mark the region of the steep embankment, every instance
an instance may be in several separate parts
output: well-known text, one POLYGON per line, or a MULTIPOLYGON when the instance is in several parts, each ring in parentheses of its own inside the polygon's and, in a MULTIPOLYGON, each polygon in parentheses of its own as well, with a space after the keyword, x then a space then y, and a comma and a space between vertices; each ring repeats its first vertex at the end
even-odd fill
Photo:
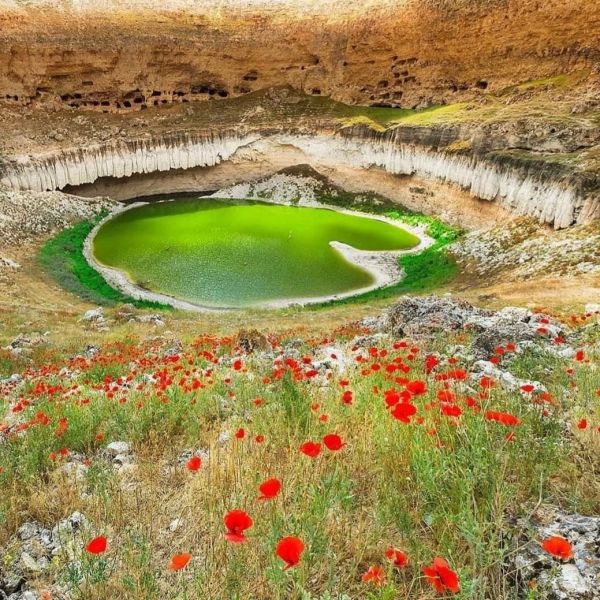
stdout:
MULTIPOLYGON (((416 142, 414 133, 400 128, 382 132, 356 127, 333 134, 324 132, 263 132, 237 133, 233 131, 173 134, 152 139, 126 140, 62 151, 54 154, 23 158, 5 165, 0 177, 0 183, 16 189, 44 191, 93 183, 102 178, 127 178, 134 174, 148 174, 213 166, 225 161, 241 162, 263 160, 292 147, 301 153, 300 161, 331 168, 340 167, 359 169, 377 168, 394 175, 406 175, 458 185, 472 196, 483 200, 495 202, 508 212, 530 216, 559 228, 588 222, 599 215, 599 202, 588 178, 540 161, 525 161, 503 157, 438 151, 436 147, 416 142)), ((447 136, 445 142, 456 141, 447 136)), ((421 141, 426 138, 420 130, 421 141)))
POLYGON ((38 1, 33 6, 4 0, 0 23, 0 101, 8 105, 37 105, 94 109, 105 112, 138 111, 148 107, 237 96, 279 85, 290 85, 314 95, 326 95, 348 103, 411 107, 462 101, 482 91, 497 91, 518 83, 592 68, 600 56, 600 4, 586 0, 549 0, 542 2, 515 0, 378 0, 374 2, 262 2, 236 3, 183 1, 128 3, 111 0, 107 3, 38 1))

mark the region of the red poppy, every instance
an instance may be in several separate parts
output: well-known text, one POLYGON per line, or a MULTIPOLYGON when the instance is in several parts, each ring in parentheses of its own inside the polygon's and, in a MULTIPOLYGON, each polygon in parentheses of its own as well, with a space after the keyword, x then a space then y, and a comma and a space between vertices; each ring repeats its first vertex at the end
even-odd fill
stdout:
POLYGON ((253 520, 245 511, 239 510, 232 510, 225 515, 224 520, 225 525, 228 531, 225 536, 227 540, 233 543, 243 543, 247 541, 247 539, 244 534, 245 530, 253 526, 253 520))
POLYGON ((438 593, 442 594, 446 591, 457 593, 459 590, 459 580, 456 572, 449 568, 448 564, 442 557, 435 557, 431 566, 425 567, 423 572, 429 581, 434 587, 438 593))
POLYGON ((258 443, 263 443, 265 439, 265 436, 261 434, 259 434, 255 436, 255 441, 258 443))
POLYGON ((441 409, 442 413, 447 416, 458 417, 463 413, 459 405, 447 403, 441 403, 441 409))
POLYGON ((201 466, 201 458, 198 456, 193 456, 187 461, 186 466, 186 468, 190 471, 195 472, 199 470, 201 466))
POLYGON ((284 570, 286 570, 295 566, 299 563, 302 554, 305 548, 304 543, 298 537, 292 536, 281 538, 276 547, 276 555, 286 563, 284 570))
POLYGON ((498 422, 506 426, 514 426, 519 425, 521 421, 513 415, 506 413, 495 411, 486 411, 485 415, 485 419, 498 422))
POLYGON ((381 585, 385 582, 385 574, 383 569, 378 565, 373 565, 362 575, 362 581, 366 583, 371 582, 377 587, 381 585))
POLYGON ((534 387, 532 384, 525 384, 520 387, 521 391, 526 392, 524 393, 529 393, 533 392, 535 388, 534 387))
POLYGON ((400 550, 391 547, 386 550, 385 554, 387 558, 393 562, 394 566, 401 568, 405 567, 408 563, 408 557, 406 553, 400 550))
POLYGON ((583 430, 587 428, 588 424, 587 420, 585 418, 581 418, 577 425, 578 429, 583 430))
POLYGON ((415 406, 409 403, 398 403, 395 407, 391 414, 395 418, 405 423, 410 423, 410 418, 416 414, 417 410, 415 406))
POLYGON ((345 445, 340 436, 336 434, 328 434, 323 437, 323 442, 326 447, 331 451, 338 451, 345 445))
POLYGON ((311 458, 315 458, 320 454, 321 450, 321 444, 310 441, 307 441, 300 446, 300 451, 306 455, 311 458))
POLYGON ((414 381, 410 381, 406 384, 406 388, 411 394, 416 395, 421 395, 427 393, 427 388, 425 382, 420 380, 416 380, 414 381))
POLYGON ((172 558, 167 568, 174 571, 180 570, 184 568, 189 562, 191 558, 191 553, 182 553, 180 554, 175 554, 172 558))
POLYGON ((107 548, 107 540, 105 536, 100 536, 95 538, 88 543, 86 547, 86 551, 91 554, 101 554, 105 552, 107 548))
POLYGON ((565 538, 558 536, 551 536, 543 541, 542 544, 543 549, 555 557, 565 561, 567 561, 573 557, 572 545, 565 538))
POLYGON ((262 495, 258 498, 261 500, 271 499, 277 496, 281 489, 281 483, 279 479, 273 478, 264 482, 259 486, 259 490, 262 495))
POLYGON ((239 428, 235 433, 235 437, 238 439, 243 439, 245 436, 245 431, 243 428, 239 428))

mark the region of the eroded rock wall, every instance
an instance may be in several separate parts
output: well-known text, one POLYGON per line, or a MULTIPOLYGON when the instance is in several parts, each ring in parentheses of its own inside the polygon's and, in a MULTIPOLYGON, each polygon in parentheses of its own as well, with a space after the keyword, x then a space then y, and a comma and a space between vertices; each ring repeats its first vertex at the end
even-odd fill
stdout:
POLYGON ((93 183, 102 177, 121 178, 133 175, 213 166, 232 159, 238 162, 255 161, 282 148, 296 148, 312 163, 333 169, 340 166, 366 170, 378 169, 397 176, 411 176, 454 184, 466 190, 474 197, 496 203, 511 213, 531 216, 558 229, 587 222, 600 216, 600 200, 596 190, 590 193, 576 175, 565 173, 545 163, 522 162, 472 154, 457 154, 407 142, 404 134, 394 129, 381 133, 356 129, 340 134, 321 132, 308 133, 271 131, 242 134, 233 132, 185 134, 181 133, 154 139, 122 141, 61 152, 47 156, 24 156, 5 164, 0 175, 0 183, 13 188, 43 191, 93 183))
POLYGON ((495 91, 517 83, 591 68, 600 58, 600 3, 589 0, 435 0, 401 0, 302 2, 158 2, 54 2, 42 0, 26 4, 4 0, 0 4, 0 103, 85 108, 109 112, 236 96, 278 85, 290 85, 314 95, 327 95, 348 103, 411 107, 460 101, 483 91, 495 91))

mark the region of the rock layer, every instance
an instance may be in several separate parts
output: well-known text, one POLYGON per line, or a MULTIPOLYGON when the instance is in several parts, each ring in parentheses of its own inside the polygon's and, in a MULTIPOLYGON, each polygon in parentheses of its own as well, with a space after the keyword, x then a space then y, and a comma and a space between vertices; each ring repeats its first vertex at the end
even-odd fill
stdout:
POLYGON ((41 0, 31 3, 2 0, 0 7, 0 102, 10 105, 38 105, 89 109, 107 112, 140 110, 147 107, 239 96, 256 90, 288 84, 314 95, 325 95, 349 103, 411 107, 460 101, 484 90, 495 91, 524 81, 590 69, 600 56, 600 4, 589 0, 485 0, 377 0, 366 3, 360 0, 227 2, 151 1, 140 3, 41 0))
POLYGON ((403 129, 393 129, 382 133, 356 128, 336 134, 265 131, 244 134, 232 132, 180 133, 153 139, 122 141, 63 151, 50 155, 20 157, 5 164, 0 175, 0 183, 15 189, 42 191, 89 184, 103 177, 122 178, 133 175, 212 166, 230 160, 253 160, 278 148, 295 147, 312 162, 333 167, 337 165, 365 169, 377 168, 395 175, 433 179, 460 186, 475 197, 497 203, 510 212, 530 216, 559 228, 585 223, 600 216, 600 200, 594 189, 588 190, 586 181, 547 164, 506 159, 489 154, 484 156, 439 151, 434 148, 409 142, 403 129))

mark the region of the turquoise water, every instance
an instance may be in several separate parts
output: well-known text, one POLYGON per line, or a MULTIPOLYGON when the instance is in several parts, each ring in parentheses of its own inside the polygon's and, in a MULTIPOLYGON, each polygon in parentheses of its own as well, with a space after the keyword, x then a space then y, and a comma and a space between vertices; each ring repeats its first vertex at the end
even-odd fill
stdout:
POLYGON ((410 248, 418 244, 419 239, 411 233, 385 222, 326 209, 292 207, 255 202, 206 199, 187 199, 148 204, 119 214, 102 226, 93 241, 93 252, 98 262, 125 272, 131 281, 147 289, 206 306, 244 307, 276 300, 328 296, 366 287, 373 283, 372 275, 348 261, 328 244, 333 239, 363 250, 393 250, 410 248))

